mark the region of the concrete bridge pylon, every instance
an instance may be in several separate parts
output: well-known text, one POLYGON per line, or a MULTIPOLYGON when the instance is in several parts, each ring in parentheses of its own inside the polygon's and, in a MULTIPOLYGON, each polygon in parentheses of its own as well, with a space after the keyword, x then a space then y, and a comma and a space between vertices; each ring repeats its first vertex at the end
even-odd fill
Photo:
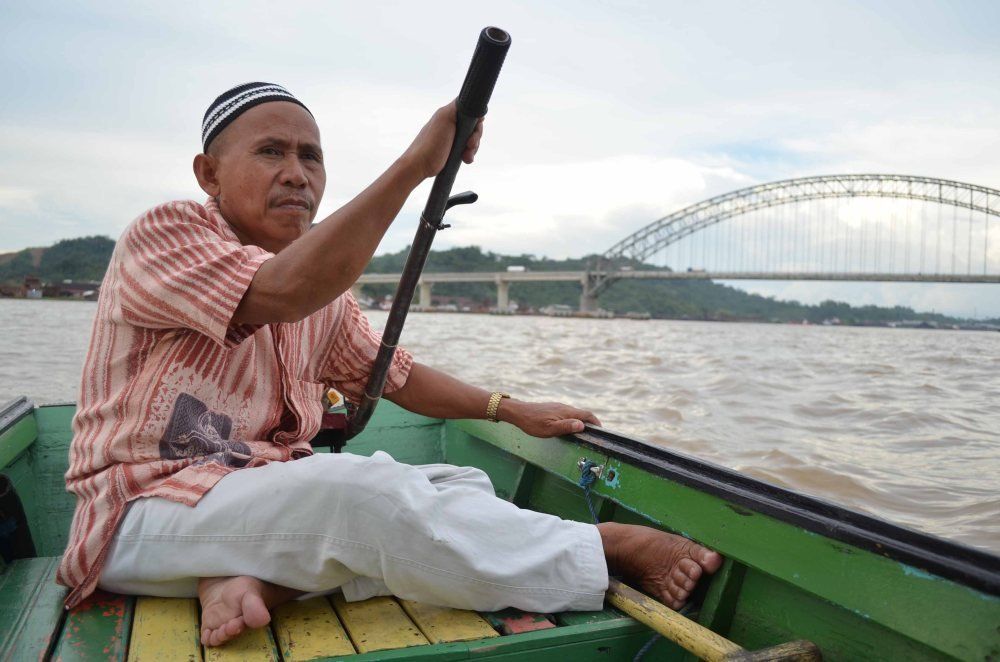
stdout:
POLYGON ((497 310, 501 312, 507 312, 509 308, 509 292, 510 282, 498 278, 496 282, 497 288, 497 310))
POLYGON ((579 308, 581 312, 595 312, 598 308, 598 301, 596 287, 593 277, 589 273, 585 273, 581 279, 582 292, 580 298, 580 304, 579 308))
POLYGON ((421 309, 428 310, 432 307, 432 291, 433 283, 421 280, 419 283, 419 306, 421 309))

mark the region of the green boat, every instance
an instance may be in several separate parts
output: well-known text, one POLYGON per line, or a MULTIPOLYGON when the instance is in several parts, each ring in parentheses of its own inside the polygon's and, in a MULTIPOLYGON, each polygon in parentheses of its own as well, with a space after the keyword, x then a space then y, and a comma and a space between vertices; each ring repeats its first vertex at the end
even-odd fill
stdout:
MULTIPOLYGON (((580 476, 593 474, 590 496, 599 519, 653 525, 684 535, 725 554, 724 567, 700 587, 685 618, 671 611, 667 617, 682 633, 674 638, 707 659, 816 659, 816 648, 826 660, 1000 660, 1000 557, 908 529, 601 428, 559 439, 537 440, 510 426, 479 421, 443 421, 417 416, 383 401, 367 430, 349 443, 347 451, 367 455, 380 448, 407 463, 445 462, 480 467, 490 475, 499 495, 519 505, 583 521, 592 520, 580 476)), ((66 590, 54 583, 54 572, 67 538, 74 501, 63 489, 74 405, 35 406, 23 397, 0 408, 0 550, 4 558, 0 589, 0 656, 4 660, 313 660, 631 660, 645 647, 644 660, 691 660, 696 656, 667 637, 651 639, 660 612, 643 614, 644 599, 612 596, 603 611, 529 615, 514 611, 478 614, 385 598, 348 604, 335 595, 294 602, 276 609, 271 627, 247 632, 222 648, 201 648, 196 601, 98 593, 68 613, 61 604, 66 590)))

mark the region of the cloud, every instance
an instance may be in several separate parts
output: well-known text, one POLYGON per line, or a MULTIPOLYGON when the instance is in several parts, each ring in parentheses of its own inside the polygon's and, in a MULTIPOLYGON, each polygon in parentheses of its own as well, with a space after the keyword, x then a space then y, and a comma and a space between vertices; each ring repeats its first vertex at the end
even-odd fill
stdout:
POLYGON ((468 184, 483 197, 482 206, 461 214, 465 221, 457 224, 447 241, 453 245, 476 244, 503 252, 530 252, 558 258, 601 252, 641 227, 675 209, 704 198, 712 188, 731 188, 746 183, 745 177, 728 168, 709 168, 681 159, 660 159, 637 155, 621 155, 603 159, 570 163, 541 163, 499 167, 487 166, 468 177, 468 184))
MULTIPOLYGON (((236 81, 272 79, 286 84, 314 110, 323 132, 331 176, 321 214, 328 214, 367 186, 398 156, 437 106, 455 96, 478 29, 491 22, 509 29, 515 41, 490 109, 479 163, 462 169, 456 186, 480 192, 481 202, 453 212, 454 227, 439 238, 438 247, 475 243, 494 250, 565 256, 600 251, 647 223, 688 203, 752 183, 811 174, 866 171, 924 174, 999 186, 1000 131, 992 120, 1000 114, 1000 53, 993 29, 999 17, 996 4, 922 5, 918 13, 905 3, 818 5, 788 3, 763 9, 745 3, 613 5, 607 3, 470 5, 456 2, 435 3, 431 19, 425 6, 306 1, 286 7, 256 1, 240 4, 139 2, 122 9, 53 0, 15 1, 6 8, 0 36, 4 89, 18 89, 0 107, 5 149, 0 156, 0 251, 86 234, 116 235, 141 210, 171 197, 202 197, 190 172, 200 114, 210 99, 236 81)), ((396 250, 409 242, 428 189, 425 184, 412 195, 379 250, 396 250)))
POLYGON ((17 160, 0 160, 0 178, 9 185, 0 191, 0 222, 5 230, 0 235, 0 251, 50 244, 61 239, 84 235, 101 234, 117 237, 126 224, 145 209, 165 200, 196 195, 193 176, 183 174, 190 162, 190 154, 183 147, 147 136, 113 132, 81 131, 27 126, 8 125, 0 127, 8 151, 22 156, 17 160))

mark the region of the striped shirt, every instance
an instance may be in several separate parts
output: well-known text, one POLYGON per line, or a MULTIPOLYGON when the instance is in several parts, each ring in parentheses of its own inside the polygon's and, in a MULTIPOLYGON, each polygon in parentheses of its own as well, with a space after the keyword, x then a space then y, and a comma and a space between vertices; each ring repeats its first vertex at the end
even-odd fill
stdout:
MULTIPOLYGON (((97 584, 107 550, 128 503, 140 497, 161 497, 193 506, 223 476, 240 468, 292 460, 312 454, 309 441, 320 428, 323 393, 331 386, 356 403, 360 398, 380 341, 349 292, 300 322, 260 325, 232 325, 232 317, 259 266, 274 255, 256 246, 242 245, 211 199, 204 206, 190 201, 168 203, 150 210, 131 223, 117 243, 101 291, 84 368, 70 454, 66 488, 78 498, 68 544, 59 569, 58 581, 72 588, 66 602, 71 608, 92 592, 97 584)), ((412 355, 397 349, 386 386, 387 393, 404 385, 412 363, 412 355)))

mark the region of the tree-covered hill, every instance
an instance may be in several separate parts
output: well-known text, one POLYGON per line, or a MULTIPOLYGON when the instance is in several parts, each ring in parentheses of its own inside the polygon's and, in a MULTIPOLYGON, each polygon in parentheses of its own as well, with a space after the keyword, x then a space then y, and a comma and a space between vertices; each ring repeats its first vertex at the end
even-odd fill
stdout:
POLYGON ((27 276, 36 276, 47 282, 54 282, 69 279, 80 281, 102 281, 115 244, 113 240, 104 236, 90 236, 80 238, 63 240, 50 247, 42 249, 31 248, 12 253, 0 255, 0 282, 10 282, 19 283, 27 276))

